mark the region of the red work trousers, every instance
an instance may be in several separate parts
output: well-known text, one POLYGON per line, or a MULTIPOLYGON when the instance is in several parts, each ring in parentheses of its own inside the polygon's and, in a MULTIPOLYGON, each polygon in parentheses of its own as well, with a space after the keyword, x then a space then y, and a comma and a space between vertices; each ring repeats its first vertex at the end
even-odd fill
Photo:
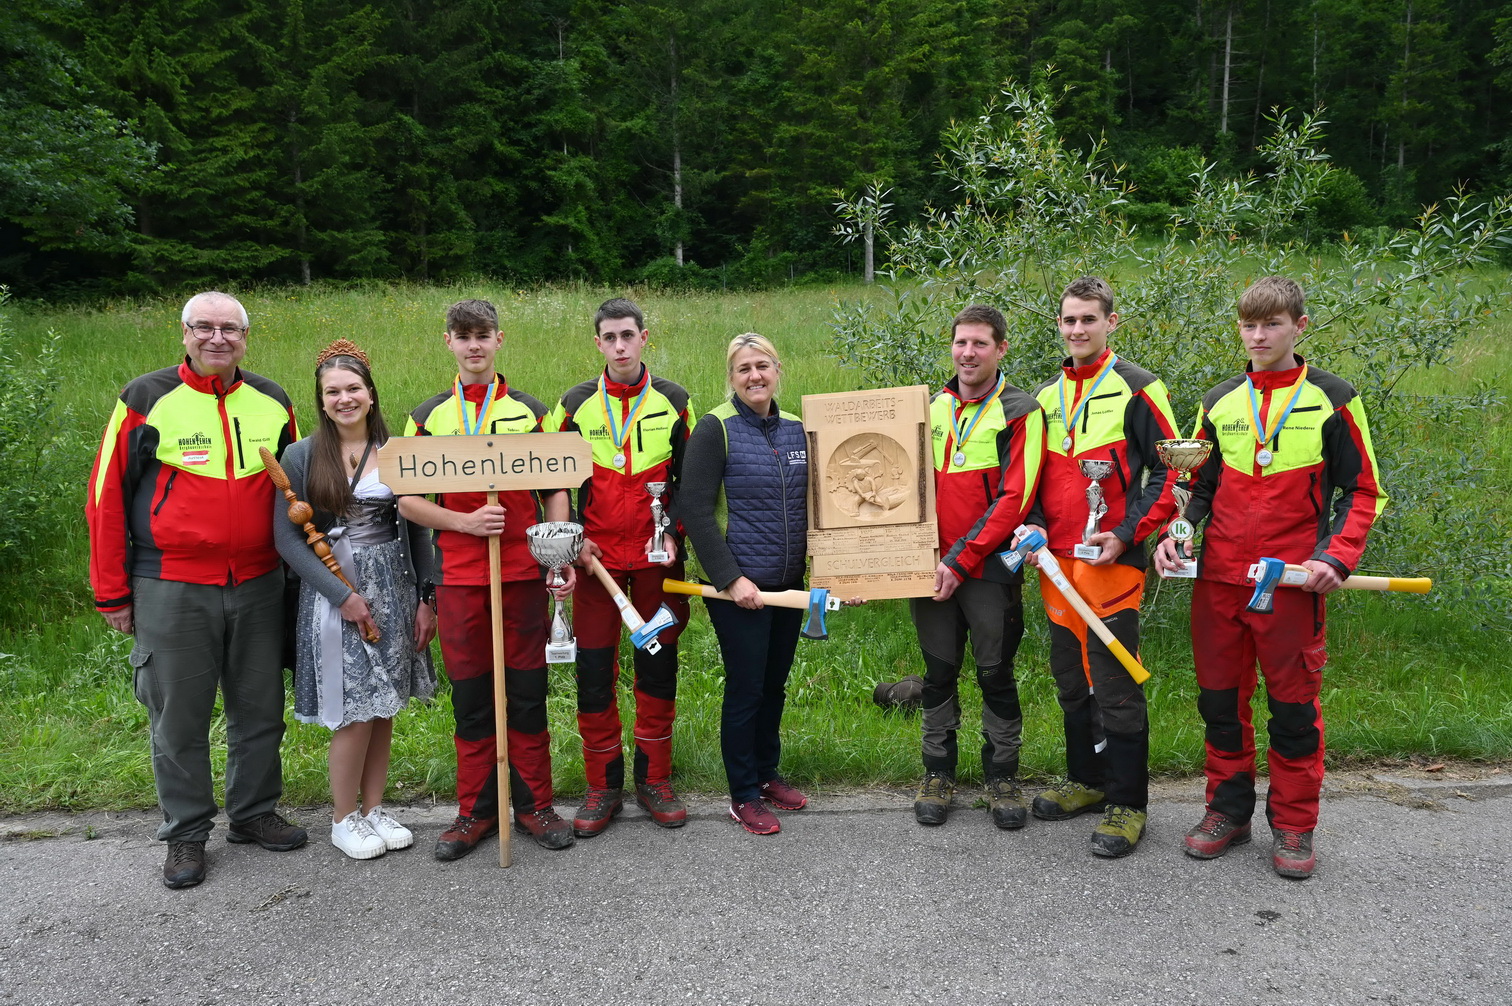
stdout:
MULTIPOLYGON (((452 684, 459 812, 466 815, 483 818, 500 816, 498 785, 492 638, 488 585, 437 585, 437 599, 440 639, 445 671, 452 684)), ((542 580, 504 582, 502 586, 507 733, 511 795, 516 815, 550 807, 553 801, 550 743, 546 711, 547 674, 544 652, 547 636, 547 592, 542 580)))
POLYGON ((1254 812, 1256 752, 1250 702, 1257 683, 1257 664, 1266 686, 1269 720, 1267 819, 1273 828, 1309 832, 1315 829, 1324 768, 1324 725, 1319 702, 1322 668, 1326 661, 1325 597, 1293 588, 1276 589, 1273 613, 1262 614, 1245 611, 1253 587, 1199 580, 1194 587, 1191 626, 1200 710, 1206 729, 1206 795, 1208 807, 1242 823, 1249 820, 1254 812))
MULTIPOLYGON (((574 596, 573 620, 577 642, 578 725, 583 742, 586 783, 591 788, 619 789, 624 786, 623 730, 617 700, 618 656, 622 622, 617 606, 597 578, 580 569, 574 596)), ((678 660, 678 639, 688 619, 689 607, 686 595, 666 594, 661 587, 663 578, 683 579, 683 563, 677 562, 670 566, 608 571, 643 619, 649 619, 664 602, 678 622, 658 635, 661 650, 653 655, 637 648, 632 656, 635 675, 634 776, 635 782, 662 781, 670 778, 678 660)))

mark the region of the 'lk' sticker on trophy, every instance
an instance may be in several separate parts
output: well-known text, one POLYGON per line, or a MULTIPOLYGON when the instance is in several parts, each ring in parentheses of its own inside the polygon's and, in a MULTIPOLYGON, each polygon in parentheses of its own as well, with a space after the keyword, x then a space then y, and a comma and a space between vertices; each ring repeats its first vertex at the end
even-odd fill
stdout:
POLYGON ((1261 468, 1270 466, 1274 459, 1274 454, 1267 444, 1278 447, 1278 438, 1299 398, 1307 377, 1308 367, 1304 364, 1297 380, 1291 390, 1291 397, 1273 428, 1266 431, 1260 415, 1260 400, 1250 374, 1245 375, 1251 406, 1258 449, 1254 459, 1261 468))

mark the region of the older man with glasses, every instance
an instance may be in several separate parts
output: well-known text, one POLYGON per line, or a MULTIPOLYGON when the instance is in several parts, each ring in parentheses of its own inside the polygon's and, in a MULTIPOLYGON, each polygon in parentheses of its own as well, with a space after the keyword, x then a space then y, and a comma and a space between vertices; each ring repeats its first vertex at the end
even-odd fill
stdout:
POLYGON ((211 772, 209 732, 217 691, 223 696, 228 746, 225 789, 229 841, 283 851, 305 844, 307 834, 275 812, 282 790, 279 749, 284 730, 281 656, 283 575, 273 540, 274 488, 265 473, 259 447, 278 453, 299 437, 290 401, 278 384, 238 367, 246 352, 249 321, 243 305, 225 293, 205 292, 190 298, 182 312, 183 363, 140 376, 124 387, 108 423, 92 474, 86 508, 91 548, 91 579, 97 607, 112 628, 135 637, 131 660, 136 695, 148 710, 155 781, 164 820, 156 835, 169 846, 162 879, 169 888, 194 886, 206 875, 206 845, 217 809, 211 772))

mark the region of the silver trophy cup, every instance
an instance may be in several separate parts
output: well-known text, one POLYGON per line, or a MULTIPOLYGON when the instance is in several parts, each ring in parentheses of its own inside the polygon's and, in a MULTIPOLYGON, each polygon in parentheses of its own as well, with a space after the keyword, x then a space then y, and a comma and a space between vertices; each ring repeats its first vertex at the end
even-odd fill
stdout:
POLYGON ((1102 547, 1087 544, 1091 537, 1100 532, 1099 521, 1109 511, 1099 481, 1112 473, 1113 461, 1082 459, 1078 463, 1081 474, 1092 482, 1085 491, 1089 507, 1089 514, 1084 530, 1082 542, 1074 546, 1073 555, 1078 559, 1093 560, 1100 558, 1102 547))
POLYGON ((653 521, 653 530, 647 545, 646 552, 648 560, 653 563, 664 563, 672 556, 662 546, 665 532, 670 523, 670 519, 667 515, 661 497, 666 491, 668 483, 663 481, 645 483, 644 487, 651 499, 650 507, 653 521))
POLYGON ((1169 578, 1196 578, 1197 564, 1191 556, 1190 545, 1195 536, 1195 528, 1186 518, 1186 511, 1192 496, 1189 486, 1182 486, 1182 480, 1190 481, 1193 475, 1207 460, 1213 447, 1211 441, 1190 439, 1159 440, 1154 445, 1158 457, 1172 471, 1176 516, 1167 529, 1169 536, 1177 542, 1176 550, 1183 567, 1178 571, 1170 573, 1162 571, 1162 576, 1169 578))
MULTIPOLYGON (((585 531, 581 525, 569 522, 542 522, 526 528, 527 543, 534 558, 549 570, 546 582, 548 592, 566 582, 560 571, 578 559, 585 531)), ((548 664, 575 662, 577 649, 575 638, 562 601, 553 597, 553 612, 545 655, 548 664)))

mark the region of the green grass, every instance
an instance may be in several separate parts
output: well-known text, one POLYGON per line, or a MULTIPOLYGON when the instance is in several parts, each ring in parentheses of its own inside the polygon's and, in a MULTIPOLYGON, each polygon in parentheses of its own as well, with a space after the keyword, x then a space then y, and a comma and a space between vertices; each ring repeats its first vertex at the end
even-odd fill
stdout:
MULTIPOLYGON (((63 442, 79 488, 30 557, 41 575, 1 586, 0 655, 0 810, 122 808, 153 805, 145 713, 131 693, 128 639, 109 632, 90 606, 81 508, 90 457, 118 387, 139 373, 173 363, 179 355, 178 304, 155 302, 67 312, 10 307, 16 345, 24 354, 51 328, 59 332, 68 373, 54 392, 64 407, 63 442)), ((1437 606, 1417 597, 1346 591, 1332 598, 1324 702, 1330 760, 1424 757, 1512 758, 1512 676, 1505 648, 1508 614, 1495 598, 1437 606)), ((440 340, 445 305, 464 296, 485 296, 499 305, 506 338, 500 366, 512 384, 550 403, 570 385, 597 372, 587 319, 600 301, 621 291, 571 287, 522 291, 484 286, 242 291, 254 323, 246 364, 289 388, 305 429, 313 422, 312 360, 333 338, 349 337, 371 353, 390 425, 399 426, 406 409, 445 386, 454 370, 440 340)), ((784 769, 799 783, 817 787, 908 783, 918 772, 918 719, 879 711, 869 700, 874 683, 921 670, 904 602, 880 602, 831 614, 829 642, 800 642, 784 723, 784 769)), ((861 379, 828 357, 830 305, 837 296, 855 299, 864 290, 814 290, 643 297, 653 335, 646 362, 689 387, 699 412, 723 399, 724 347, 737 332, 755 330, 772 337, 785 358, 781 404, 797 412, 801 394, 854 389, 861 379)), ((1199 769, 1203 750, 1186 616, 1190 585, 1165 582, 1150 590, 1142 658, 1151 671, 1152 769, 1163 774, 1199 769)), ((682 644, 676 770, 681 786, 716 793, 725 787, 717 743, 722 671, 715 639, 697 602, 682 644)), ((453 782, 450 696, 444 686, 434 705, 406 709, 397 722, 391 800, 450 800, 453 782)), ((1029 628, 1016 665, 1025 713, 1024 771, 1049 777, 1062 765, 1060 721, 1047 661, 1047 634, 1035 587, 1029 586, 1025 598, 1029 628)), ((1462 347, 1454 366, 1410 377, 1407 388, 1418 395, 1462 390, 1478 379, 1495 388, 1512 388, 1512 324, 1502 317, 1462 347)), ((1512 499, 1512 436, 1505 402, 1480 418, 1473 445, 1454 440, 1435 415, 1399 434, 1444 451, 1464 449, 1485 469, 1481 491, 1512 499)), ((288 803, 311 804, 326 800, 326 731, 291 718, 283 755, 288 803)), ((556 667, 549 704, 557 785, 569 797, 583 788, 571 667, 556 667)), ((1505 537, 1486 542, 1486 569, 1436 569, 1430 549, 1422 560, 1441 598, 1464 598, 1486 570, 1506 570, 1505 537)), ((962 752, 974 752, 980 699, 967 669, 962 752)), ((1436 518, 1421 503, 1401 516, 1413 528, 1436 518)), ((962 775, 977 778, 974 755, 962 754, 962 775)), ((627 682, 622 682, 622 711, 631 722, 627 682)), ((1377 439, 1380 456, 1403 446, 1377 439)), ((1010 375, 1025 386, 1040 374, 1010 375)))

